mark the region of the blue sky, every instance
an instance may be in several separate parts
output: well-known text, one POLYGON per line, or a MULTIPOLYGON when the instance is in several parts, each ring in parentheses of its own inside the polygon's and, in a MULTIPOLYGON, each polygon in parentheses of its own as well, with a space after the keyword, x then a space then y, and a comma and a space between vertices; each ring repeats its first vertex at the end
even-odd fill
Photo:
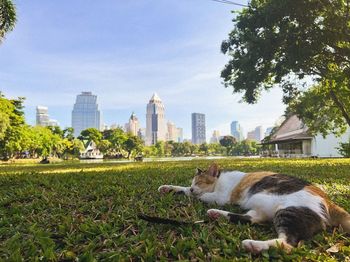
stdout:
MULTIPOLYGON (((220 45, 233 27, 231 9, 241 8, 206 0, 103 0, 99 1, 83 0, 64 0, 58 1, 36 0, 15 0, 18 14, 18 21, 14 31, 9 34, 0 48, 0 90, 8 97, 26 96, 25 109, 27 121, 31 124, 35 124, 35 105, 48 106, 50 117, 59 121, 62 127, 70 126, 72 109, 76 95, 84 91, 91 91, 97 95, 104 121, 108 126, 115 123, 123 125, 134 110, 144 127, 145 123, 146 104, 154 92, 158 93, 166 107, 166 118, 184 129, 185 138, 190 138, 191 129, 191 112, 206 113, 207 136, 210 137, 214 129, 219 129, 223 135, 229 131, 229 123, 233 120, 238 120, 246 132, 258 125, 271 126, 283 112, 284 108, 281 102, 281 93, 277 88, 264 95, 257 105, 249 105, 239 102, 241 96, 224 87, 221 83, 220 72, 228 58, 220 53, 220 45)), ((246 0, 237 0, 238 3, 246 3, 246 0)))

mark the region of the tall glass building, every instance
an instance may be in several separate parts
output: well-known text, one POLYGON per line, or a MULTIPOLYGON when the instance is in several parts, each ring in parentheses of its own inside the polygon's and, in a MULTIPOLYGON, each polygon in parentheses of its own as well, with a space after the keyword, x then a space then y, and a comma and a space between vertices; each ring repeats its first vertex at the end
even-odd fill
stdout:
POLYGON ((164 105, 159 97, 155 92, 147 105, 146 120, 146 145, 153 145, 157 143, 159 141, 165 141, 166 139, 166 135, 165 110, 164 105))
POLYGON ((72 115, 72 126, 74 129, 74 134, 76 137, 80 135, 81 131, 82 131, 88 128, 95 128, 99 130, 101 129, 101 114, 98 108, 97 100, 97 96, 92 94, 91 92, 83 92, 79 95, 77 95, 76 101, 73 108, 72 115))
POLYGON ((242 141, 244 139, 243 136, 243 132, 241 127, 238 121, 232 121, 231 124, 231 135, 236 138, 237 141, 242 141))
POLYGON ((192 143, 195 144, 201 144, 205 142, 206 142, 206 131, 205 118, 205 114, 197 113, 192 113, 192 143))

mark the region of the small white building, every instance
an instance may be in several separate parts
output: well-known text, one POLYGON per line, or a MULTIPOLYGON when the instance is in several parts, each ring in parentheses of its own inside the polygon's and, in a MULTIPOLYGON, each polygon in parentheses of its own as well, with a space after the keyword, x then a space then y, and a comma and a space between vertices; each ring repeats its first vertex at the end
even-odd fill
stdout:
POLYGON ((85 149, 80 155, 80 159, 103 159, 103 155, 99 150, 96 145, 93 141, 87 141, 89 142, 85 143, 85 149))
POLYGON ((271 150, 269 155, 279 157, 342 157, 338 151, 339 143, 349 142, 350 136, 350 129, 348 129, 346 133, 338 137, 332 134, 329 135, 324 138, 320 134, 313 136, 308 132, 308 128, 295 114, 285 120, 269 140, 262 143, 264 145, 274 145, 274 150, 271 150))

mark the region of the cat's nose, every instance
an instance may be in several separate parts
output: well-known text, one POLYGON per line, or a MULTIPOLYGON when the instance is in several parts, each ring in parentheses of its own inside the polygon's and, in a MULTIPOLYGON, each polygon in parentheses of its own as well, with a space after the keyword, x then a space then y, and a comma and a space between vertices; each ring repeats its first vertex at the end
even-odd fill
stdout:
POLYGON ((191 193, 193 193, 194 189, 192 188, 190 188, 191 193))

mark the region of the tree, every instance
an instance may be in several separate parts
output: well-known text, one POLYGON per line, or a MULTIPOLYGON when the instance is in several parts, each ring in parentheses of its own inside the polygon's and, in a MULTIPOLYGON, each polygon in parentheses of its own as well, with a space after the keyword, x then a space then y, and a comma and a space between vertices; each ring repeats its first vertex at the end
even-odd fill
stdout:
POLYGON ((73 140, 74 138, 74 128, 70 127, 69 127, 63 130, 63 137, 68 139, 69 140, 73 140))
POLYGON ((16 12, 15 7, 12 1, 10 0, 0 0, 0 43, 2 42, 5 36, 5 34, 13 30, 14 26, 16 22, 16 12))
POLYGON ((21 140, 23 129, 25 126, 25 121, 24 117, 23 106, 24 98, 12 99, 11 100, 1 97, 0 103, 2 106, 5 105, 6 111, 2 111, 3 119, 7 119, 8 122, 2 128, 2 138, 0 138, 0 157, 5 158, 3 159, 11 158, 18 152, 21 150, 21 140))
POLYGON ((299 106, 298 115, 301 119, 308 119, 308 123, 317 131, 325 132, 325 128, 321 129, 320 121, 327 126, 327 133, 335 128, 342 132, 344 125, 350 126, 350 91, 349 87, 350 71, 350 0, 252 0, 248 8, 243 9, 234 20, 235 25, 227 40, 222 43, 222 52, 230 56, 230 60, 221 73, 225 86, 233 88, 234 92, 244 92, 243 100, 249 103, 255 103, 263 90, 268 90, 277 84, 281 86, 284 93, 283 101, 287 104, 297 99, 293 106, 299 106), (314 122, 309 116, 310 112, 319 113, 315 107, 309 103, 310 97, 319 101, 318 106, 325 111, 329 108, 338 108, 332 111, 332 118, 323 118, 317 117, 314 122), (312 89, 302 96, 311 79, 316 83, 317 95, 312 89))
POLYGON ((10 124, 10 115, 14 110, 14 106, 12 102, 11 104, 11 101, 7 99, 0 93, 0 139, 2 139, 5 137, 6 131, 9 128, 10 124))
POLYGON ((155 148, 156 152, 155 152, 158 157, 163 157, 165 154, 165 143, 163 141, 160 141, 156 142, 155 146, 154 144, 155 148))
POLYGON ((339 152, 343 157, 350 158, 350 141, 347 143, 340 143, 338 150, 339 152))
POLYGON ((226 148, 226 155, 230 155, 229 154, 236 143, 236 139, 232 136, 225 136, 219 141, 222 146, 226 148))
POLYGON ((207 143, 202 143, 199 147, 199 151, 203 152, 205 155, 208 155, 209 147, 207 143))
POLYGON ((103 139, 104 139, 108 140, 111 144, 110 149, 111 153, 121 153, 122 149, 123 151, 123 146, 125 142, 128 138, 128 136, 121 128, 117 128, 115 129, 107 130, 103 131, 103 139))
POLYGON ((140 138, 136 136, 130 135, 124 143, 124 147, 127 152, 128 153, 127 158, 131 158, 130 157, 133 151, 139 152, 141 151, 143 146, 143 142, 140 138))
POLYGON ((81 134, 79 138, 81 140, 87 140, 95 142, 97 145, 102 139, 102 135, 100 131, 95 128, 87 128, 81 132, 81 134))
MULTIPOLYGON (((312 87, 295 98, 294 100, 290 101, 289 106, 287 110, 298 115, 308 127, 311 134, 320 133, 325 136, 331 132, 337 135, 345 132, 349 126, 344 119, 340 107, 336 106, 333 99, 329 95, 331 89, 335 88, 329 81, 325 81, 312 87)), ((348 111, 350 108, 350 94, 345 85, 342 88, 338 87, 337 96, 342 97, 342 103, 348 111)))

